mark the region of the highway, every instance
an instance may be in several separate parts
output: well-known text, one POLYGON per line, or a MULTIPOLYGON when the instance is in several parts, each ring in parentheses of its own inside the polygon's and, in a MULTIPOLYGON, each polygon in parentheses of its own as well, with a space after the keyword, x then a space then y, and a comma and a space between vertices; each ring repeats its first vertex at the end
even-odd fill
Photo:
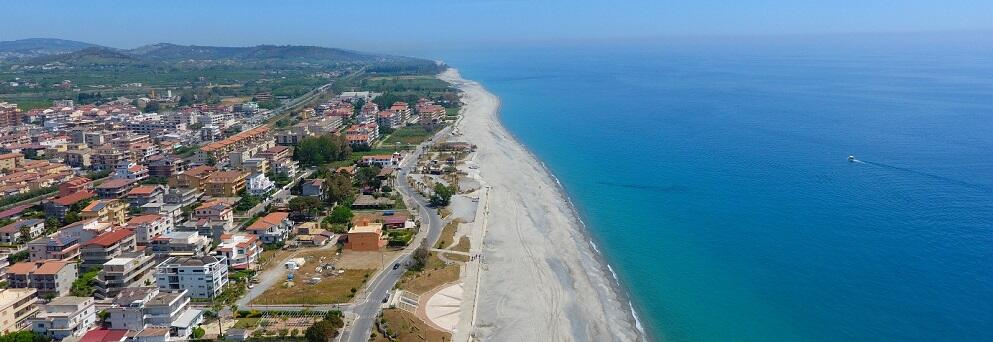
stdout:
MULTIPOLYGON (((447 137, 450 127, 439 132, 430 140, 423 143, 401 163, 401 169, 397 178, 397 188, 403 196, 414 202, 419 213, 422 228, 417 239, 413 240, 408 248, 393 262, 406 266, 410 262, 413 251, 422 244, 428 248, 434 246, 439 238, 444 225, 443 220, 438 215, 436 210, 428 207, 428 201, 410 187, 406 180, 410 170, 415 168, 417 160, 426 149, 437 141, 447 137)), ((365 291, 365 299, 356 299, 357 303, 353 304, 350 311, 354 318, 350 325, 345 327, 339 340, 354 342, 364 342, 369 340, 374 322, 381 309, 382 301, 394 287, 406 270, 405 266, 394 271, 388 264, 369 284, 365 291)))

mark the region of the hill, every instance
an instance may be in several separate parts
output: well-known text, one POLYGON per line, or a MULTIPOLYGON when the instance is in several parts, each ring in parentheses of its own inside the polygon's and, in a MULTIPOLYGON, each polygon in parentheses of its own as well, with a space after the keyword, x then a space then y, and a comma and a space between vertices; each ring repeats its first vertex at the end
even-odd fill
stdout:
POLYGON ((96 47, 98 45, 78 41, 48 38, 31 38, 11 41, 0 41, 0 59, 19 58, 30 58, 48 55, 69 53, 92 47, 96 47))
POLYGON ((139 58, 127 53, 109 48, 103 47, 90 47, 78 51, 60 54, 47 55, 33 58, 27 60, 25 64, 32 65, 40 65, 52 63, 61 63, 73 66, 102 66, 147 64, 139 58))

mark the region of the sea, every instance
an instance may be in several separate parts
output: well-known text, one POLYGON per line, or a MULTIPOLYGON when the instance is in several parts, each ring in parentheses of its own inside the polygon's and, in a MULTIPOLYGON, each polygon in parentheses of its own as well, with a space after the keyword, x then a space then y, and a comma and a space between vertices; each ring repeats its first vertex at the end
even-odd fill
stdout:
POLYGON ((993 333, 993 43, 962 40, 869 38, 852 40, 750 40, 598 43, 453 49, 433 55, 460 70, 464 78, 477 80, 502 100, 501 122, 556 175, 588 226, 589 235, 611 267, 651 339, 671 341, 840 341, 889 340, 912 341, 992 341, 993 333))

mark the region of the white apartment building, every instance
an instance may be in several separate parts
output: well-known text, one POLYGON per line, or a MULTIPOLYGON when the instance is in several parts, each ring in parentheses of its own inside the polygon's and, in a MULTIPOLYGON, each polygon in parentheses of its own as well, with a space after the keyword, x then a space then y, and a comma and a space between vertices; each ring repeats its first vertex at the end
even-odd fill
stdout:
POLYGON ((191 298, 199 298, 212 299, 219 295, 228 281, 227 260, 222 256, 204 256, 200 257, 170 257, 156 267, 156 284, 162 291, 174 291, 185 290, 191 298))
POLYGON ((96 317, 95 300, 91 297, 82 297, 67 296, 55 298, 45 305, 40 305, 40 311, 35 317, 28 320, 32 330, 36 333, 41 334, 56 340, 61 340, 70 336, 82 336, 96 323, 96 317))

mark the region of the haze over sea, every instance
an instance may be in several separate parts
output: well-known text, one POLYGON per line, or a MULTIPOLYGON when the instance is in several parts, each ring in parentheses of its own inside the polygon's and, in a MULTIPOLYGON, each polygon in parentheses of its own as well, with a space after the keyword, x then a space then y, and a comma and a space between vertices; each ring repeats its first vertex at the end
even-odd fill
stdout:
POLYGON ((962 44, 860 44, 812 44, 797 41, 785 43, 630 45, 605 48, 543 47, 451 52, 440 57, 502 98, 502 122, 553 171, 576 204, 598 246, 632 298, 639 317, 654 338, 676 341, 863 340, 993 340, 993 147, 993 49, 962 44), (861 162, 847 161, 854 154, 861 162))

